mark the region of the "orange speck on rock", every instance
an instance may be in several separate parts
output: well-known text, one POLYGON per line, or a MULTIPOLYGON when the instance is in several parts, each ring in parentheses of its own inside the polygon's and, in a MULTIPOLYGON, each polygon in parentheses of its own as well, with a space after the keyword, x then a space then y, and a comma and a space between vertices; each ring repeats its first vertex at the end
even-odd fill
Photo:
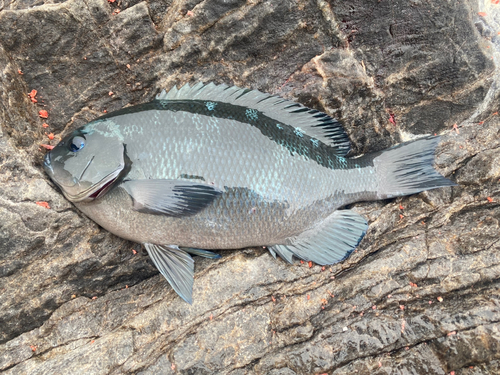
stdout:
POLYGON ((186 15, 190 17, 194 16, 194 11, 193 13, 190 9, 189 11, 187 11, 186 15))
POLYGON ((42 126, 43 128, 47 128, 50 126, 46 123, 43 123, 42 126))
POLYGON ((103 110, 103 113, 107 113, 107 110, 103 110))
POLYGON ((405 209, 404 208, 400 203, 399 208, 401 210, 405 209))
POLYGON ((92 344, 96 341, 94 340, 92 340, 91 339, 90 344, 92 344))
POLYGON ((309 268, 312 268, 312 261, 309 261, 308 264, 309 268))
POLYGON ((34 352, 37 350, 37 346, 33 345, 30 345, 31 350, 34 352))
POLYGON ((97 296, 93 296, 92 299, 92 300, 96 300, 97 298, 97 296))
POLYGON ((485 198, 489 201, 488 202, 492 203, 493 201, 494 200, 490 197, 485 198))
POLYGON ((373 310, 376 310, 377 308, 376 304, 375 306, 374 304, 372 307, 373 310))
POLYGON ((108 0, 109 3, 113 3, 117 0, 108 0))
POLYGON ((271 296, 272 301, 275 302, 276 302, 276 300, 274 296, 271 296))
POLYGON ((402 311, 403 309, 404 311, 405 307, 404 305, 400 305, 399 307, 402 311))
POLYGON ((478 12, 478 15, 483 17, 487 16, 487 13, 485 12, 478 12))
POLYGON ((477 124, 482 125, 484 124, 484 121, 481 121, 477 124))
POLYGON ((138 252, 134 249, 132 249, 133 254, 136 255, 137 253, 138 252))
POLYGON ((310 300, 310 295, 308 293, 307 298, 307 300, 310 300))
POLYGON ((452 331, 448 333, 447 336, 449 336, 456 335, 456 331, 452 331))
POLYGON ((40 144, 41 147, 43 147, 48 150, 52 150, 55 146, 44 144, 40 144))
POLYGON ((404 217, 404 215, 403 214, 399 214, 400 218, 401 221, 404 217))
MULTIPOLYGON (((498 115, 498 112, 495 112, 491 115, 498 115)), ((500 1, 500 0, 499 0, 499 1, 500 1)))
POLYGON ((41 110, 40 109, 39 114, 40 117, 45 119, 49 117, 47 116, 49 116, 47 111, 45 110, 41 110))
POLYGON ((173 363, 172 362, 171 367, 172 371, 174 371, 176 367, 177 366, 173 363))
POLYGON ((299 263, 304 264, 304 261, 302 260, 299 261, 301 262, 299 263))
POLYGON ((23 75, 23 71, 22 73, 21 69, 18 69, 18 74, 23 75))
POLYGON ((126 66, 128 69, 132 69, 131 68, 130 64, 126 64, 126 66))
POLYGON ((49 134, 45 133, 50 140, 53 140, 54 138, 54 134, 52 133, 49 134))
POLYGON ((443 298, 440 296, 438 296, 437 299, 440 303, 441 302, 443 301, 443 298))
POLYGON ((37 103, 37 102, 36 98, 35 98, 37 94, 37 90, 33 89, 28 95, 33 103, 37 103))
POLYGON ((38 205, 47 209, 50 209, 50 207, 48 203, 44 201, 36 201, 38 202, 34 202, 38 205))
POLYGON ((389 116, 389 122, 393 124, 394 125, 396 125, 395 115, 391 113, 389 114, 390 118, 389 116))
POLYGON ((111 96, 114 94, 112 91, 109 91, 108 95, 111 96))
POLYGON ((415 287, 416 289, 417 285, 418 284, 411 282, 408 284, 412 287, 415 287))
POLYGON ((458 135, 460 132, 457 124, 456 122, 453 126, 453 128, 456 132, 458 135))

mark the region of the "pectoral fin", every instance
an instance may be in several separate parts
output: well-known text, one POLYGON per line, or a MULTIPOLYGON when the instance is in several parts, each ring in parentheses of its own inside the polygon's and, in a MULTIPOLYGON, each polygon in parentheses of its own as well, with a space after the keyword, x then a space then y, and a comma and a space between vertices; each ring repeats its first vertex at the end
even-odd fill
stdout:
POLYGON ((292 255, 302 260, 311 261, 320 265, 327 265, 339 262, 347 258, 356 247, 364 236, 368 227, 366 220, 361 216, 353 211, 349 210, 339 210, 330 215, 326 220, 317 227, 311 229, 293 238, 287 239, 287 244, 274 245, 268 248, 273 256, 277 254, 289 262, 292 263, 292 255))
POLYGON ((133 206, 135 210, 146 213, 178 217, 191 215, 195 214, 211 204, 216 197, 221 194, 221 191, 212 186, 202 184, 188 181, 179 180, 157 179, 146 180, 132 180, 123 182, 122 186, 133 199, 133 206))
POLYGON ((194 279, 194 261, 186 252, 181 250, 176 246, 157 245, 146 243, 144 245, 151 259, 160 272, 167 280, 180 297, 190 304, 192 304, 192 294, 194 279))

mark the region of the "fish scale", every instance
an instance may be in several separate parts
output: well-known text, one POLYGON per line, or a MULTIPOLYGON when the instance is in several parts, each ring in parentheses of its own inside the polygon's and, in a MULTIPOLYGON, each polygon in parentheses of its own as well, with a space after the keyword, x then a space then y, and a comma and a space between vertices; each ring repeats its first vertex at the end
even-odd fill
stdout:
POLYGON ((324 114, 278 97, 253 90, 202 83, 160 93, 153 102, 125 108, 93 121, 64 138, 45 158, 45 169, 67 198, 89 217, 114 234, 144 244, 154 263, 179 295, 188 302, 192 301, 194 264, 188 253, 214 258, 218 256, 206 249, 235 249, 253 246, 267 246, 272 254, 292 263, 294 257, 322 264, 331 264, 345 259, 362 240, 368 225, 365 219, 353 211, 339 208, 353 202, 411 194, 428 189, 455 185, 434 171, 432 163, 439 137, 427 137, 380 152, 355 158, 345 158, 349 148, 349 140, 340 123, 324 114))

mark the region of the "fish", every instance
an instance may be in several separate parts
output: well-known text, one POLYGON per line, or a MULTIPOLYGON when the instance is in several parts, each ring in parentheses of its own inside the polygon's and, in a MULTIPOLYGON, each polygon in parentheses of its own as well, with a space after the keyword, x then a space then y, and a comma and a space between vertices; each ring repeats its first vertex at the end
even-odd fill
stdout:
POLYGON ((193 300, 194 268, 193 254, 214 259, 221 257, 214 250, 266 247, 274 258, 278 256, 290 264, 296 259, 327 265, 343 261, 353 252, 367 232, 368 224, 365 218, 346 206, 355 202, 377 200, 419 193, 426 190, 456 185, 433 168, 435 150, 439 142, 439 136, 426 136, 377 152, 349 158, 350 140, 341 123, 324 113, 274 95, 235 86, 202 82, 161 92, 150 102, 124 108, 97 118, 63 138, 44 158, 44 170, 67 199, 89 218, 108 231, 122 238, 143 244, 151 260, 181 298, 191 304, 193 300))

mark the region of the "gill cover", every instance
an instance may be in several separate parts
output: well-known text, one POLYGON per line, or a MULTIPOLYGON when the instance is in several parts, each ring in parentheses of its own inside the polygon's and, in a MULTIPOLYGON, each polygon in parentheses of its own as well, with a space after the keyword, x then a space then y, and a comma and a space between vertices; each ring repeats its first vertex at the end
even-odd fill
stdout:
POLYGON ((117 125, 108 119, 94 121, 76 130, 65 138, 52 150, 45 156, 44 167, 51 178, 61 189, 68 200, 75 202, 88 201, 98 198, 107 192, 118 178, 123 176, 129 167, 122 136, 117 125))

